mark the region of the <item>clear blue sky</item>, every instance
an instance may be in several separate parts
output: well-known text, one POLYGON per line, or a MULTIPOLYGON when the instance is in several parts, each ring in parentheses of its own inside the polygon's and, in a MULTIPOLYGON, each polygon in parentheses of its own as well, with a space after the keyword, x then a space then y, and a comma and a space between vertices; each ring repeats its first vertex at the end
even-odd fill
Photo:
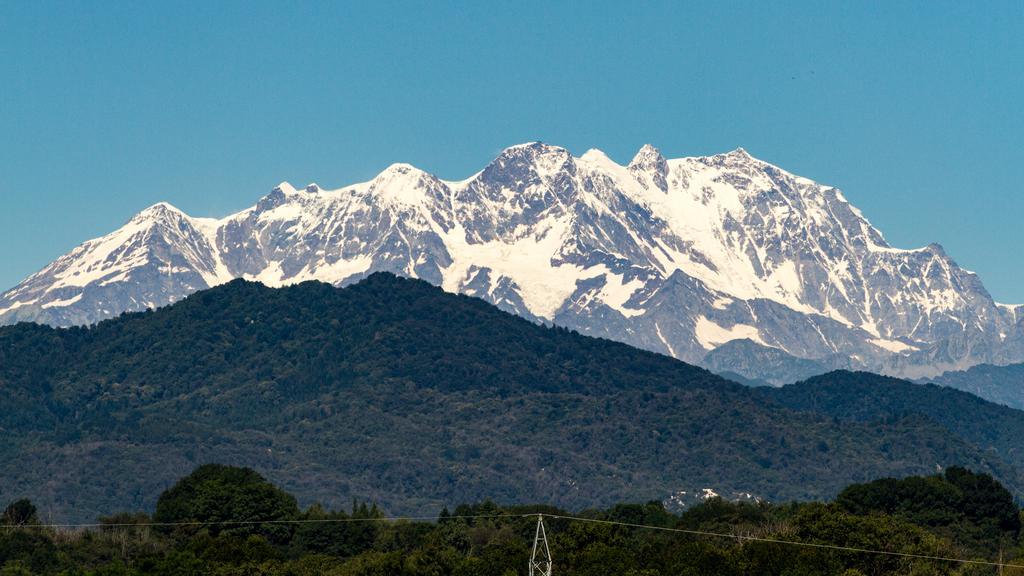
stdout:
POLYGON ((368 178, 393 161, 409 162, 445 178, 462 178, 480 168, 505 146, 534 139, 565 146, 578 155, 595 146, 622 163, 648 141, 671 157, 715 153, 739 147, 794 172, 840 187, 898 247, 915 247, 939 241, 960 264, 979 273, 997 300, 1024 302, 1024 191, 1019 177, 1024 166, 1024 2, 801 2, 542 3, 231 2, 174 3, 42 2, 23 0, 0 3, 0 288, 5 289, 87 238, 110 232, 138 210, 163 199, 195 215, 221 216, 250 205, 281 180, 334 187, 368 178))

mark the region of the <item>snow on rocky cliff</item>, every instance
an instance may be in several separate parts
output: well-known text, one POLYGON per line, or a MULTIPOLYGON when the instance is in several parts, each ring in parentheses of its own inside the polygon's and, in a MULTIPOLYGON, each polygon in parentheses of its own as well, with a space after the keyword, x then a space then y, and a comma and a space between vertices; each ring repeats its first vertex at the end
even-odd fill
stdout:
POLYGON ((508 148, 480 172, 466 180, 449 183, 407 164, 393 164, 371 181, 329 191, 312 184, 299 190, 283 182, 251 208, 219 220, 190 217, 166 203, 150 207, 108 236, 86 242, 0 296, 0 323, 29 320, 58 325, 88 324, 125 312, 166 305, 199 290, 242 276, 276 286, 313 279, 343 286, 378 270, 424 279, 447 290, 481 297, 510 312, 662 352, 696 364, 727 341, 746 340, 800 359, 840 359, 841 365, 909 376, 925 376, 982 362, 1001 363, 1024 360, 1024 321, 1018 307, 995 304, 976 275, 957 266, 937 244, 914 250, 895 249, 837 189, 786 172, 739 149, 715 156, 665 159, 655 147, 645 145, 625 167, 594 149, 577 158, 563 148, 532 142, 508 148))

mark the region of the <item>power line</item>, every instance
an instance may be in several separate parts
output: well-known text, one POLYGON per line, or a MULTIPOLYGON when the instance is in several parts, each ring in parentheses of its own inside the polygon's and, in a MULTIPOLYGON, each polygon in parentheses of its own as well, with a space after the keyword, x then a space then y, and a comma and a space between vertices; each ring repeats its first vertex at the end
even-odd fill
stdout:
POLYGON ((238 526, 274 524, 283 525, 339 523, 374 522, 425 521, 433 521, 453 519, 474 519, 513 518, 534 517, 538 514, 493 514, 489 515, 470 515, 424 516, 375 517, 318 518, 302 519, 242 520, 230 521, 136 522, 55 523, 40 523, 0 526, 7 529, 24 528, 52 529, 132 527, 136 528, 153 527, 225 526, 238 526))
POLYGON ((608 520, 546 514, 547 517, 577 521, 663 531, 713 537, 752 541, 764 543, 789 545, 858 553, 885 555, 917 559, 959 563, 1010 568, 1024 568, 1024 565, 1010 564, 980 560, 973 560, 927 555, 878 550, 828 544, 782 540, 769 538, 731 534, 647 525, 608 520))
POLYGON ((211 526, 292 525, 374 522, 427 521, 487 519, 515 519, 538 517, 651 530, 700 536, 829 550, 867 554, 873 554, 914 559, 987 566, 1003 568, 1015 568, 1024 569, 1024 565, 982 560, 976 560, 871 549, 830 544, 783 540, 770 538, 650 525, 546 513, 527 513, 521 514, 458 515, 438 516, 407 516, 360 518, 351 517, 340 518, 259 520, 117 523, 42 523, 3 526, 4 529, 58 528, 127 528, 211 526))

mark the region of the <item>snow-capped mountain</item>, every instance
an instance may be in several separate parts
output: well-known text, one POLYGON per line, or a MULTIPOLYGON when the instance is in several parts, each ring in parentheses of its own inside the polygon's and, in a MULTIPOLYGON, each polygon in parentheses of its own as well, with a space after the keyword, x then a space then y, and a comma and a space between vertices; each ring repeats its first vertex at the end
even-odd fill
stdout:
MULTIPOLYGON (((936 243, 913 251, 893 248, 838 189, 796 176, 738 149, 721 155, 666 160, 655 148, 645 145, 625 167, 595 149, 577 158, 561 147, 533 143, 509 147, 480 172, 461 182, 444 181, 407 164, 393 164, 371 181, 330 191, 313 184, 298 190, 284 182, 250 208, 219 220, 191 217, 165 203, 146 209, 110 235, 84 243, 0 297, 0 323, 30 320, 58 325, 87 324, 127 311, 165 305, 193 292, 241 276, 276 286, 313 279, 343 285, 377 270, 421 278, 451 291, 481 297, 508 311, 700 363, 711 349, 741 339, 795 357, 907 376, 927 376, 984 362, 1001 364, 1024 360, 1024 308, 995 303, 975 274, 959 267, 936 243)), ((724 351, 714 359, 718 368, 729 359, 724 351)))

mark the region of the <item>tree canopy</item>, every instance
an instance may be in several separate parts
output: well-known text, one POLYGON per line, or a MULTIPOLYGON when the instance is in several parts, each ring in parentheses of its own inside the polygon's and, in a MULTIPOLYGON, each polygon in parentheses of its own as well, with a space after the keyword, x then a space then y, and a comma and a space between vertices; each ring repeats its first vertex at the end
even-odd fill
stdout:
POLYGON ((272 541, 284 541, 290 537, 292 526, 285 524, 275 524, 274 521, 293 520, 300 515, 295 498, 269 482, 250 468, 208 464, 200 467, 160 495, 153 518, 154 522, 168 525, 163 528, 168 532, 177 531, 191 534, 201 530, 209 531, 213 536, 223 532, 242 535, 260 534, 272 541), (221 522, 235 522, 226 525, 221 522))
MULTIPOLYGON (((836 503, 731 502, 714 497, 677 515, 669 511, 659 502, 617 504, 608 508, 569 512, 549 505, 503 506, 489 501, 442 510, 436 521, 387 520, 374 505, 354 501, 348 510, 331 510, 317 504, 298 511, 291 496, 249 469, 205 464, 161 494, 156 515, 123 512, 104 517, 100 527, 70 531, 34 526, 0 528, 0 575, 123 576, 221 576, 251 574, 266 576, 440 576, 511 576, 525 573, 538 515, 543 513, 557 572, 568 576, 791 575, 905 575, 910 576, 991 574, 991 568, 936 559, 995 560, 999 543, 1005 562, 1024 565, 1024 547, 1018 530, 1002 529, 996 542, 977 536, 1008 517, 1004 489, 985 475, 954 468, 940 475, 879 480, 849 487, 836 503), (948 506, 947 512, 959 515, 957 521, 926 513, 928 506, 948 506), (950 497, 971 487, 988 495, 950 497), (152 522, 194 522, 203 524, 170 527, 152 522), (249 519, 244 529, 231 521, 249 519)), ((1004 574, 1024 576, 1024 569, 1006 568, 1004 574)))
POLYGON ((1010 492, 989 475, 976 473, 961 467, 951 467, 943 473, 927 477, 888 478, 851 486, 842 491, 835 500, 840 508, 858 515, 881 513, 904 519, 915 524, 954 534, 958 540, 973 542, 977 545, 991 547, 1016 540, 1021 530, 1020 512, 1010 492))

